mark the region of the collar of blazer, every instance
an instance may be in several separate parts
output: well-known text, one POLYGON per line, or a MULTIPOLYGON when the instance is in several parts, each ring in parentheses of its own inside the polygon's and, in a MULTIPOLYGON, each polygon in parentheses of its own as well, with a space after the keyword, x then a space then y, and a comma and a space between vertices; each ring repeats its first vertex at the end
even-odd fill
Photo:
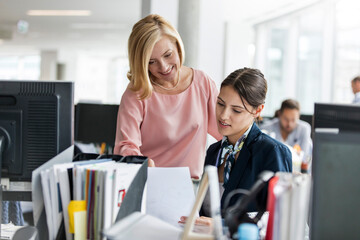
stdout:
POLYGON ((240 152, 238 157, 239 161, 236 161, 236 163, 233 167, 232 171, 236 173, 237 174, 232 174, 229 179, 229 181, 225 190, 224 195, 225 195, 238 187, 239 182, 241 182, 249 160, 250 160, 251 154, 249 149, 250 145, 254 142, 261 133, 261 131, 255 123, 252 127, 251 131, 250 131, 243 147, 240 152))

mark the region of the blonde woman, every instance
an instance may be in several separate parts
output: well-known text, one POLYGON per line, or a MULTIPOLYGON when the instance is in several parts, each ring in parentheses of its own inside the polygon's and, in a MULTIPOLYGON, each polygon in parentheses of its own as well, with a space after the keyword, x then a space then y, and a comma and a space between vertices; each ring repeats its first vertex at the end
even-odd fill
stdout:
POLYGON ((202 176, 206 147, 207 132, 218 140, 222 138, 217 129, 215 114, 215 108, 218 91, 214 81, 203 72, 183 65, 185 55, 182 41, 180 36, 174 27, 160 15, 149 15, 136 23, 133 27, 128 43, 128 53, 130 69, 128 75, 130 82, 122 98, 119 108, 115 146, 114 153, 121 155, 144 155, 153 160, 157 167, 174 167, 189 166, 192 179, 202 176))

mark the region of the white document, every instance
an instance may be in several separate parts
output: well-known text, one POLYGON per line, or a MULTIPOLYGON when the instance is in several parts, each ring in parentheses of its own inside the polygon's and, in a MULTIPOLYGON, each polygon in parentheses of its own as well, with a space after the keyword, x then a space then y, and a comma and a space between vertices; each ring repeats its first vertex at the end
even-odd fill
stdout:
POLYGON ((273 239, 285 240, 290 239, 298 240, 300 239, 304 239, 305 235, 306 221, 307 221, 310 191, 310 176, 306 174, 297 175, 289 173, 282 172, 276 174, 280 177, 274 189, 274 192, 276 199, 274 216, 273 239))
POLYGON ((104 222, 103 216, 104 208, 108 207, 106 205, 105 207, 103 202, 104 198, 104 182, 105 172, 101 170, 99 170, 97 171, 98 175, 98 183, 97 181, 98 188, 97 205, 95 208, 96 213, 97 217, 96 233, 98 234, 98 239, 101 239, 101 231, 103 228, 103 220, 104 222))
POLYGON ((70 191, 70 184, 68 174, 68 168, 72 168, 70 167, 74 165, 72 164, 71 166, 67 164, 63 164, 63 167, 59 167, 57 170, 57 174, 59 182, 60 189, 61 199, 64 221, 66 236, 66 240, 70 240, 72 239, 72 235, 69 231, 69 221, 68 206, 71 200, 70 191))
POLYGON ((175 226, 179 226, 178 222, 181 216, 188 216, 190 213, 195 201, 195 196, 190 174, 189 167, 160 168, 156 167, 154 168, 148 168, 147 188, 146 205, 146 214, 151 215, 175 226))
POLYGON ((112 214, 113 212, 112 201, 114 200, 113 193, 113 182, 115 175, 115 169, 108 169, 108 171, 104 171, 104 196, 103 203, 104 207, 103 216, 103 229, 106 229, 110 227, 113 223, 113 218, 112 214))
POLYGON ((274 228, 273 235, 273 239, 284 240, 289 239, 290 218, 291 208, 291 189, 292 173, 279 173, 279 179, 274 189, 274 194, 276 198, 275 208, 274 221, 274 228))
MULTIPOLYGON (((72 161, 74 149, 73 145, 42 165, 32 172, 32 195, 33 211, 34 225, 38 228, 39 234, 40 239, 45 238, 50 240, 50 229, 48 229, 47 219, 45 213, 44 200, 43 191, 46 190, 48 195, 50 191, 49 186, 47 189, 43 189, 42 186, 41 172, 52 167, 54 164, 63 163, 67 163, 72 161), (49 236, 45 236, 45 233, 49 231, 49 236)), ((53 225, 51 221, 51 227, 53 225)), ((51 207, 50 205, 47 207, 51 207)))
POLYGON ((108 240, 142 240, 146 239, 167 240, 179 240, 182 231, 181 229, 170 224, 155 217, 148 215, 141 214, 140 212, 135 212, 121 220, 117 222, 109 229, 105 230, 105 235, 108 240))
POLYGON ((45 208, 46 216, 46 222, 48 230, 48 235, 49 233, 48 239, 54 239, 55 231, 53 220, 53 218, 51 214, 52 210, 51 200, 50 187, 49 174, 50 170, 49 169, 45 169, 47 170, 41 171, 41 186, 43 194, 43 200, 42 198, 45 208))
POLYGON ((305 239, 305 233, 306 223, 308 219, 309 200, 310 196, 310 182, 311 180, 309 174, 302 174, 293 176, 292 187, 291 207, 290 222, 290 239, 297 240, 301 240, 305 239))
POLYGON ((51 167, 49 172, 48 174, 50 186, 50 196, 52 209, 49 215, 47 211, 47 219, 50 215, 53 219, 54 229, 54 235, 52 239, 56 239, 56 237, 57 231, 60 227, 62 216, 62 212, 60 212, 59 205, 59 198, 58 193, 57 178, 55 170, 54 172, 54 167, 51 167))
POLYGON ((115 220, 117 216, 121 206, 122 202, 127 191, 131 183, 141 166, 140 164, 139 164, 116 163, 115 173, 115 177, 113 183, 113 204, 112 223, 116 221, 115 220))
POLYGON ((42 194, 41 180, 40 173, 41 171, 49 168, 55 164, 60 163, 71 162, 72 160, 74 150, 74 146, 72 146, 67 149, 50 160, 43 164, 32 172, 32 190, 33 214, 35 226, 37 224, 40 218, 40 216, 44 208, 43 193, 42 194))

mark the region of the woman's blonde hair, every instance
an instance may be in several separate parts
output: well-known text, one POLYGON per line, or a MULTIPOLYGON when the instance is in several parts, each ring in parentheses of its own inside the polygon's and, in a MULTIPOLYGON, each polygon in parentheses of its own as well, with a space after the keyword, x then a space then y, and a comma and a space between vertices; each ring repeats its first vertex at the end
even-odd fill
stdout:
POLYGON ((148 65, 155 44, 159 41, 162 36, 167 36, 175 42, 177 47, 178 53, 180 60, 180 67, 183 64, 185 55, 183 43, 179 34, 171 24, 161 16, 155 14, 151 14, 140 20, 134 25, 128 41, 128 56, 130 69, 127 76, 131 83, 130 89, 135 92, 139 92, 139 99, 143 100, 150 97, 153 89, 150 80, 148 70, 148 65))

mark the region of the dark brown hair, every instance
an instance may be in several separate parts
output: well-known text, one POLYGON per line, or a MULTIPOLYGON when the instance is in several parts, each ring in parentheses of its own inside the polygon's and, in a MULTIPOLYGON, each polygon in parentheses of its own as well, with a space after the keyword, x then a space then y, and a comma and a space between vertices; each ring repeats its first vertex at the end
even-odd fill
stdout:
POLYGON ((246 110, 251 113, 246 107, 244 100, 251 106, 255 109, 266 102, 265 101, 267 90, 267 82, 262 73, 257 69, 247 68, 243 68, 234 71, 229 75, 226 78, 221 84, 221 88, 226 86, 230 86, 238 93, 243 104, 246 110))
POLYGON ((353 82, 360 81, 360 76, 358 76, 356 77, 351 81, 353 82))
POLYGON ((300 111, 300 105, 298 101, 293 99, 287 99, 283 101, 281 105, 280 111, 281 113, 286 109, 295 109, 299 111, 300 111))

